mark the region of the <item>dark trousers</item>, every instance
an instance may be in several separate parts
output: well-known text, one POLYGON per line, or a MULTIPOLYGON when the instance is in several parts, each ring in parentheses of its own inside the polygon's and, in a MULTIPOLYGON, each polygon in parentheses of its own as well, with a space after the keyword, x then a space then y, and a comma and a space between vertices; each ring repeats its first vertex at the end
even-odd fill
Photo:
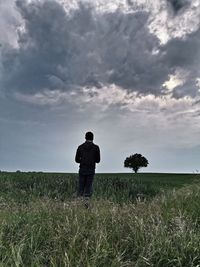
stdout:
POLYGON ((92 186, 94 178, 94 174, 83 174, 79 173, 79 181, 78 192, 78 196, 91 197, 92 195, 92 186))

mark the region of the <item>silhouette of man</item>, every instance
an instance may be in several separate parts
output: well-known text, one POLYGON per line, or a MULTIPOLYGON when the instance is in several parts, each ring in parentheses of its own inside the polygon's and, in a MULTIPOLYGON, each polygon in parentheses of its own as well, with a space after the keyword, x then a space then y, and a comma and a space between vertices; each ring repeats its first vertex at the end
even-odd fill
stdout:
POLYGON ((79 168, 79 177, 78 196, 83 196, 89 199, 92 195, 92 186, 95 173, 96 162, 97 163, 101 162, 100 161, 100 151, 99 146, 93 143, 94 136, 92 132, 86 132, 85 137, 86 141, 78 147, 77 152, 76 150, 75 162, 80 163, 79 168))

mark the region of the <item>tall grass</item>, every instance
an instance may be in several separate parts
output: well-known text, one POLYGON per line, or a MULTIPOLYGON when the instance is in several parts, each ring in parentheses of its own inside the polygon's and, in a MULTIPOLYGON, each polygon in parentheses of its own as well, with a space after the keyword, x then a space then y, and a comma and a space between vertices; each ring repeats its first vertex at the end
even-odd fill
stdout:
MULTIPOLYGON (((196 181, 200 175, 170 174, 97 174, 94 179, 93 192, 94 190, 93 198, 98 199, 107 199, 118 203, 131 202, 136 199, 138 194, 142 194, 147 198, 152 197, 165 190, 173 188, 178 188, 185 184, 190 184, 196 181)), ((9 200, 11 199, 21 203, 26 203, 35 199, 36 198, 45 196, 54 199, 59 199, 63 201, 67 199, 71 199, 73 195, 77 190, 78 184, 78 174, 46 173, 5 173, 0 173, 0 196, 9 200)))
MULTIPOLYGON (((196 184, 186 185, 180 188, 164 191, 162 187, 158 193, 142 201, 136 198, 128 201, 118 201, 114 196, 119 193, 116 185, 111 183, 115 178, 110 176, 110 185, 114 190, 108 189, 106 194, 103 190, 103 185, 92 199, 88 210, 83 207, 83 200, 69 198, 76 187, 75 176, 69 175, 72 182, 69 187, 64 187, 67 192, 66 196, 54 179, 59 175, 54 173, 48 181, 48 176, 41 174, 17 174, 6 177, 1 174, 0 179, 1 186, 5 186, 6 192, 1 187, 0 210, 0 266, 50 266, 89 267, 141 267, 145 266, 172 267, 197 267, 200 263, 200 185, 196 184), (100 198, 101 192, 106 195, 100 198), (10 187, 14 192, 9 191, 10 187), (110 193, 112 197, 108 198, 110 193)), ((145 188, 145 182, 140 181, 141 187, 138 189, 145 188)), ((126 182, 123 191, 129 191, 126 182)), ((105 175, 103 179, 109 179, 109 175, 105 175)), ((121 181, 118 175, 116 182, 121 181)), ((99 178, 97 185, 101 183, 99 178)), ((134 181, 130 181, 130 187, 134 181)), ((59 174, 60 179, 64 177, 59 174)))

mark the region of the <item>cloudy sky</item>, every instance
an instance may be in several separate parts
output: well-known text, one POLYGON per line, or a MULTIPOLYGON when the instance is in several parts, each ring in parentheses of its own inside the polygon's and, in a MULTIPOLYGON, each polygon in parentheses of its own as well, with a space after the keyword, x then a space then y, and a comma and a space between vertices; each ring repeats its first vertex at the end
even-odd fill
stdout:
POLYGON ((95 135, 95 142, 100 146, 102 159, 97 168, 97 172, 124 172, 123 162, 126 157, 135 153, 142 153, 149 161, 149 166, 143 171, 152 172, 193 172, 200 169, 200 0, 176 0, 50 0, 0 0, 0 169, 14 171, 18 169, 23 170, 76 172, 78 167, 74 160, 77 146, 83 142, 85 131, 93 131, 95 135))

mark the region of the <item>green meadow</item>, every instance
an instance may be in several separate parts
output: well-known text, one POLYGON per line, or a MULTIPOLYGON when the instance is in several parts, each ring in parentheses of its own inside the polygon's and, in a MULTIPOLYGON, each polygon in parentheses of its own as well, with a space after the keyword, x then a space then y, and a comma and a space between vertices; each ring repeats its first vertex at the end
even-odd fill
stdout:
POLYGON ((168 267, 200 267, 200 174, 192 174, 132 173, 104 174, 96 174, 93 186, 93 195, 87 210, 84 205, 84 199, 76 198, 76 193, 78 182, 78 174, 21 172, 16 173, 0 172, 0 266, 20 266, 31 267, 35 266, 102 267, 144 267, 149 266, 168 267))

